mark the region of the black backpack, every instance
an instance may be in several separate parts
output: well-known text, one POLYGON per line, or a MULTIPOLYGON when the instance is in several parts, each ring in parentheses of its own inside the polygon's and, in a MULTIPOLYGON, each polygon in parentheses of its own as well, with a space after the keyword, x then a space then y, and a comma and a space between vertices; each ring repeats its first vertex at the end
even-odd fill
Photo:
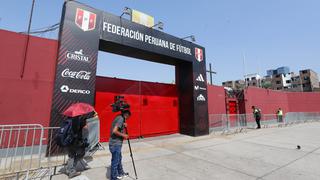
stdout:
POLYGON ((73 120, 69 119, 63 122, 56 136, 56 142, 58 146, 63 147, 67 147, 71 145, 74 141, 75 138, 74 135, 72 128, 72 121, 73 120))

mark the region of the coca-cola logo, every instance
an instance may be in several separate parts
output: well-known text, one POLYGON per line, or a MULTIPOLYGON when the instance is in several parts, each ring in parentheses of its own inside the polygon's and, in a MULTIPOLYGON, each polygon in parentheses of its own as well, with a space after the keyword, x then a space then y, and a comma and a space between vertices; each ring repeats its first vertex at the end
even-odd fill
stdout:
POLYGON ((67 68, 68 69, 64 69, 61 74, 62 77, 77 79, 86 80, 90 80, 91 74, 91 72, 85 71, 71 71, 71 70, 67 68))

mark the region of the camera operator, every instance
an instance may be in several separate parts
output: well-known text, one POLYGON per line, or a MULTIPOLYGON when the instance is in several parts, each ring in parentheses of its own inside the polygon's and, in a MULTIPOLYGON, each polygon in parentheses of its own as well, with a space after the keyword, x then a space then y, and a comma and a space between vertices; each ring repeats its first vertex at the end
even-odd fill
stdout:
POLYGON ((123 179, 121 178, 126 177, 130 174, 124 172, 122 165, 122 157, 121 152, 123 141, 124 139, 128 139, 129 138, 127 134, 125 132, 125 128, 127 127, 126 120, 131 117, 131 112, 128 110, 122 110, 120 115, 116 116, 112 123, 109 144, 109 149, 112 155, 111 164, 111 180, 123 179))

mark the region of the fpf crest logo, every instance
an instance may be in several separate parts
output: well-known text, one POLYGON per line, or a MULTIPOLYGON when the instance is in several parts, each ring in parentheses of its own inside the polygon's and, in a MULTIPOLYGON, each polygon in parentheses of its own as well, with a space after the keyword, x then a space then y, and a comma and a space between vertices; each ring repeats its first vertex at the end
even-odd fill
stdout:
POLYGON ((195 57, 198 62, 204 61, 203 60, 203 50, 199 48, 195 48, 195 57))
POLYGON ((75 20, 75 24, 81 29, 84 31, 90 31, 95 29, 96 23, 96 14, 92 13, 93 12, 88 11, 78 8, 77 8, 75 20))

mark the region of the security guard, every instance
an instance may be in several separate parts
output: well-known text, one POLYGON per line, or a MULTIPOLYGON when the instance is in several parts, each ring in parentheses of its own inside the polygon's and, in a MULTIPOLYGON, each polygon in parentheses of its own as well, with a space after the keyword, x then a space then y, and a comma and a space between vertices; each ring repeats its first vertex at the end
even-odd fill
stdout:
POLYGON ((277 112, 277 116, 278 122, 283 122, 283 112, 281 108, 279 108, 277 112))

